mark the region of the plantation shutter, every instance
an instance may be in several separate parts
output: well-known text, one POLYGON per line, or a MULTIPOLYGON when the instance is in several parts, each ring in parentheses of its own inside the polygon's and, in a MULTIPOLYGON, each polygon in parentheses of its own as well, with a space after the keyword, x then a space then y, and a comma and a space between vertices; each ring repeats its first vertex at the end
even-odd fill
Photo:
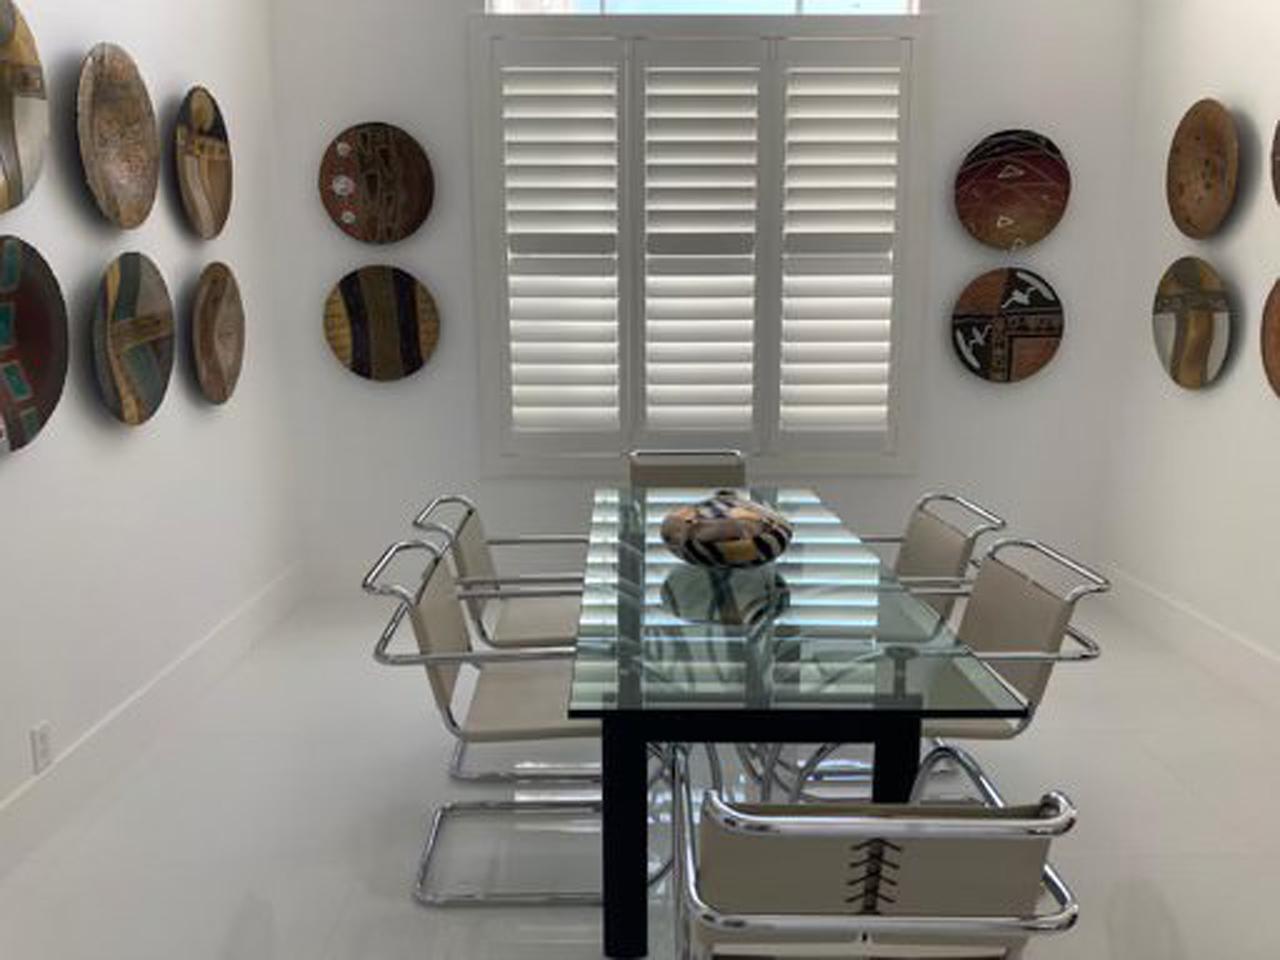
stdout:
POLYGON ((821 433, 863 433, 880 442, 890 427, 890 377, 901 134, 904 127, 903 97, 905 42, 893 40, 829 41, 788 40, 779 44, 785 87, 785 149, 779 426, 782 436, 821 433))
POLYGON ((503 179, 510 428, 517 433, 615 434, 623 423, 620 287, 620 213, 622 44, 616 41, 512 41, 499 44, 499 85, 503 179))
POLYGON ((643 41, 637 45, 643 104, 643 284, 644 428, 649 435, 700 432, 720 437, 751 433, 754 423, 754 373, 757 307, 757 237, 761 82, 765 47, 763 41, 643 41))

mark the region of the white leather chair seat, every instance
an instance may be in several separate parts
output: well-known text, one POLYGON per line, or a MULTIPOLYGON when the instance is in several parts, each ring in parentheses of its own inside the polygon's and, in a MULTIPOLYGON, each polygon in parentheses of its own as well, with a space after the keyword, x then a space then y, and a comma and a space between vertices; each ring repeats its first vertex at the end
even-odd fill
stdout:
POLYGON ((485 610, 485 618, 490 645, 495 647, 570 646, 577 634, 581 607, 581 598, 577 596, 559 597, 535 597, 490 601, 485 610))
POLYGON ((488 663, 480 670, 462 728, 464 739, 471 741, 507 741, 600 736, 600 727, 596 721, 571 720, 567 717, 573 661, 563 659, 522 663, 488 663))

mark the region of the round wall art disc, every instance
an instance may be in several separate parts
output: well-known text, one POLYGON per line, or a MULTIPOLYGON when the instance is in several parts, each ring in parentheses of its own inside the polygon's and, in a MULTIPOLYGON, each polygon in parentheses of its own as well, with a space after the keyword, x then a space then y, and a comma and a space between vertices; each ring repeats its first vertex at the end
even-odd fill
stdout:
POLYGON ((1170 212, 1177 227, 1190 238, 1205 239, 1218 231, 1235 202, 1239 165, 1239 143, 1236 125, 1229 111, 1214 99, 1204 99, 1195 104, 1182 119, 1175 133, 1168 158, 1166 189, 1170 212))
POLYGON ((1265 305, 1262 326, 1262 352, 1265 371, 1273 390, 1280 396, 1280 280, 1273 288, 1265 305))
POLYGON ((241 372, 245 342, 245 316, 239 286, 231 269, 223 263, 214 263, 207 266, 200 277, 192 309, 192 330, 191 339, 194 365, 201 390, 205 397, 214 404, 226 403, 234 391, 241 372))
POLYGON ((1277 123, 1273 139, 1271 158, 1271 174, 1272 178, 1273 192, 1278 203, 1280 203, 1280 123, 1277 123))
POLYGON ((68 367, 68 322, 64 300, 57 281, 45 260, 34 248, 14 237, 0 237, 0 454, 22 448, 35 438, 56 408, 62 393, 68 367))
POLYGON ((347 129, 329 145, 320 168, 319 187, 323 203, 332 220, 346 233, 356 239, 375 244, 387 244, 405 239, 418 229, 430 213, 434 197, 434 177, 427 155, 415 139, 400 128, 384 123, 367 123, 347 129))
POLYGON ((985 245, 1003 250, 1013 250, 1032 245, 1050 234, 1064 215, 1071 191, 1070 169, 1062 153, 1049 137, 1027 130, 1005 130, 989 136, 971 150, 962 164, 955 183, 955 204, 958 217, 971 235, 985 245))
POLYGON ((1213 382, 1221 372, 1228 353, 1233 327, 1230 302, 1223 282, 1210 264, 1196 257, 1183 257, 1170 267, 1160 281, 1153 308, 1153 332, 1156 349, 1162 365, 1176 383, 1187 389, 1199 389, 1213 382))
POLYGON ((369 266, 348 274, 330 294, 326 303, 324 323, 327 342, 340 363, 360 376, 377 381, 399 380, 418 371, 434 352, 439 337, 439 320, 435 302, 429 291, 410 274, 391 266, 369 266))
POLYGON ((152 103, 144 82, 133 59, 120 47, 110 44, 100 44, 91 51, 82 68, 77 103, 80 153, 89 187, 102 213, 112 222, 125 229, 137 227, 147 219, 154 203, 159 179, 160 145, 152 103))
POLYGON ((116 418, 129 425, 138 425, 148 420, 160 406, 168 387, 174 359, 174 317, 169 293, 161 273, 152 261, 142 254, 125 253, 108 267, 98 292, 93 319, 93 352, 96 377, 104 403, 116 418))
POLYGON ((0 0, 0 109, 4 118, 0 125, 0 212, 14 208, 32 193, 41 173, 49 135, 50 123, 44 74, 33 37, 20 11, 10 0, 0 0))
POLYGON ((211 94, 204 87, 194 87, 187 95, 180 109, 175 129, 175 155, 176 169, 184 210, 192 228, 201 239, 211 239, 220 234, 229 216, 233 193, 233 166, 227 130, 220 108, 211 94))
POLYGON ((961 295, 953 310, 952 339, 957 355, 971 372, 992 382, 1014 382, 1028 378, 1048 364, 1058 349, 1064 331, 1064 310, 1056 292, 1043 278, 1028 270, 1010 268, 991 271, 974 280, 961 295))

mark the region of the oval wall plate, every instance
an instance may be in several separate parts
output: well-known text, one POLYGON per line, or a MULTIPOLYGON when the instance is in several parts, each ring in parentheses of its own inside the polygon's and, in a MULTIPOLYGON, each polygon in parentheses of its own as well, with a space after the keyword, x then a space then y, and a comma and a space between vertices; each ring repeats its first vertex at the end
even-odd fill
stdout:
POLYGON ((992 134, 975 146, 966 157, 956 177, 954 199, 957 215, 968 232, 981 243, 997 249, 1009 251, 1033 245, 1048 236, 1062 219, 1067 207, 1071 190, 1070 170, 1063 154, 1051 139, 1033 131, 1013 129, 992 134))
POLYGON ((233 164, 226 125, 218 103, 205 88, 197 86, 190 90, 182 104, 175 127, 174 139, 176 172, 185 214, 194 232, 202 239, 212 239, 221 233, 229 217, 233 195, 233 164))
POLYGON ((128 425, 139 425, 150 419, 162 403, 169 384, 174 358, 174 317, 169 293, 161 272, 150 259, 139 253, 126 253, 109 265, 101 283, 95 306, 92 329, 95 373, 104 404, 117 419, 128 425))
POLYGON ((1036 273, 1020 268, 1004 268, 985 273, 970 283, 959 297, 952 315, 952 343, 958 357, 970 372, 988 381, 1004 383, 1021 381, 1037 373, 1053 359, 1061 342, 1065 323, 1063 306, 1052 286, 1036 273))
POLYGON ((1265 304, 1261 332, 1263 364, 1268 380, 1273 390, 1280 396, 1280 280, 1273 287, 1265 304))
POLYGON ((192 358, 201 392, 213 404, 223 404, 233 395, 242 369, 245 341, 245 316, 240 289, 234 273, 226 264, 215 262, 206 267, 200 277, 192 307, 191 326, 192 358))
POLYGON ((1207 239, 1219 230, 1235 203, 1239 170, 1239 140, 1234 118, 1222 104, 1212 99, 1205 99, 1196 103, 1183 117, 1174 135, 1167 162, 1166 193, 1170 213, 1179 230, 1193 239, 1207 239))
POLYGON ((427 155, 416 140, 402 129, 386 123, 366 123, 349 128, 331 142, 322 160, 319 177, 319 189, 324 206, 334 223, 352 238, 373 244, 388 244, 408 238, 421 226, 432 209, 435 188, 433 172, 427 155))
POLYGON ((1205 387, 1214 382, 1222 371, 1230 348, 1233 324, 1231 303, 1224 284, 1212 265, 1198 257, 1183 257, 1170 266, 1161 279, 1153 305, 1153 334, 1157 354, 1164 369, 1179 386, 1193 390, 1205 387))
POLYGON ((395 267, 378 265, 365 267, 348 274, 331 292, 326 302, 324 322, 326 339, 335 356, 343 366, 364 378, 379 381, 395 381, 412 375, 430 359, 438 342, 440 322, 435 302, 429 291, 411 275, 395 267))
POLYGON ((39 251, 14 236, 0 237, 0 454, 19 449, 31 443, 52 415, 62 395, 68 369, 69 345, 67 311, 58 281, 39 251))
POLYGON ((77 103, 77 124, 80 151, 86 179, 101 212, 111 222, 128 230, 144 223, 154 204, 159 181, 160 145, 152 101, 136 65, 128 53, 116 45, 103 43, 93 48, 82 66, 77 103))
POLYGON ((0 101, 6 121, 0 125, 0 213, 16 207, 31 194, 42 172, 50 131, 50 122, 44 73, 34 39, 20 10, 8 0, 0 1, 0 101))

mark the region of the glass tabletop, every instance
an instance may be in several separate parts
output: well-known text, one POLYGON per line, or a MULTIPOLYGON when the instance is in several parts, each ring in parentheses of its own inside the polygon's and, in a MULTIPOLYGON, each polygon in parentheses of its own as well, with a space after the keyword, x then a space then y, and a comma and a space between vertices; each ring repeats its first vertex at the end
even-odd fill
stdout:
POLYGON ((675 557, 663 543, 659 528, 669 510, 710 497, 711 489, 601 489, 594 496, 585 582, 569 714, 594 718, 619 710, 900 710, 926 717, 1024 717, 1027 706, 964 646, 930 606, 908 593, 879 556, 847 529, 811 490, 755 486, 738 492, 779 511, 795 528, 791 546, 771 565, 731 571, 694 566, 675 557))

